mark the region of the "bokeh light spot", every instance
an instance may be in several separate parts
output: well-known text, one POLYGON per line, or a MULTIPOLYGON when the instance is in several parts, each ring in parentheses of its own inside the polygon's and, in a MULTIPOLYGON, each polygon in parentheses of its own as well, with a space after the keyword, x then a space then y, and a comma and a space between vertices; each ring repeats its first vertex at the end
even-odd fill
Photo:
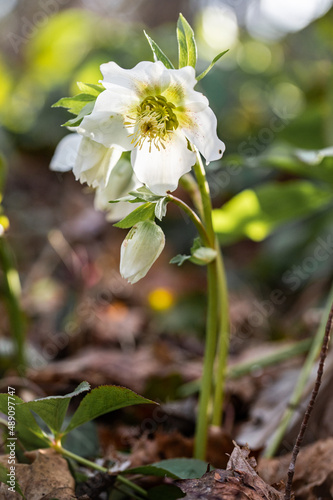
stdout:
POLYGON ((156 311, 164 311, 169 309, 173 306, 174 302, 174 296, 171 291, 165 288, 157 288, 149 293, 148 297, 148 301, 151 308, 156 311))

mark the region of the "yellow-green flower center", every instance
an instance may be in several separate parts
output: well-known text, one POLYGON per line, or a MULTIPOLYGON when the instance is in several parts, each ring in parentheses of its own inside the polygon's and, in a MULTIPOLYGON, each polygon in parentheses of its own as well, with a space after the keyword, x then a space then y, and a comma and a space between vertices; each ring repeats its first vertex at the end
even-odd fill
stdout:
POLYGON ((169 134, 174 130, 176 130, 179 124, 176 115, 173 110, 175 107, 172 103, 168 102, 165 97, 159 95, 155 96, 149 96, 142 101, 140 105, 136 107, 136 118, 129 117, 132 122, 125 122, 125 126, 135 126, 135 130, 132 141, 135 147, 141 148, 146 139, 149 143, 149 150, 150 152, 152 143, 159 151, 161 146, 165 149, 164 142, 169 134))

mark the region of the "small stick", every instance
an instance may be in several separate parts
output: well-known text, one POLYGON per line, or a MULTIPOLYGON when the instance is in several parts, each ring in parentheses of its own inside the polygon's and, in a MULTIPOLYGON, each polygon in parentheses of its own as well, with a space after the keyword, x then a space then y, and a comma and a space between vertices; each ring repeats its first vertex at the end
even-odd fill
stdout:
POLYGON ((293 478, 295 470, 295 464, 306 429, 318 394, 321 383, 324 367, 324 365, 327 355, 331 332, 333 324, 333 305, 332 303, 325 330, 325 334, 320 354, 320 359, 317 374, 316 382, 312 392, 310 401, 305 412, 299 433, 296 442, 294 446, 291 460, 288 471, 287 482, 285 491, 284 500, 291 500, 291 491, 293 478))

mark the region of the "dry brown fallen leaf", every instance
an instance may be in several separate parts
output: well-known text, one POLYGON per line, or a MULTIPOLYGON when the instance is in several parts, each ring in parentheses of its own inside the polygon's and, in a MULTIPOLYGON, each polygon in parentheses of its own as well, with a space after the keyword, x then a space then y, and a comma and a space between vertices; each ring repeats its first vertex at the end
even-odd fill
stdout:
MULTIPOLYGON (((157 430, 151 439, 148 439, 146 433, 137 440, 132 448, 132 452, 129 458, 133 467, 150 464, 161 460, 182 457, 187 457, 189 458, 193 456, 193 446, 194 442, 193 438, 184 437, 177 431, 166 432, 161 430, 157 430)), ((219 428, 213 427, 209 429, 207 452, 207 461, 215 467, 225 467, 228 461, 228 456, 231 452, 233 446, 230 437, 219 428)))
POLYGON ((184 500, 261 500, 283 500, 282 494, 264 482, 257 474, 254 468, 256 464, 254 459, 248 457, 249 453, 249 448, 242 449, 236 445, 230 457, 226 470, 222 469, 217 469, 211 472, 208 472, 199 479, 192 479, 176 481, 175 484, 186 494, 184 500))
MULTIPOLYGON (((297 459, 293 484, 293 490, 295 494, 295 500, 331 500, 333 496, 333 437, 320 441, 301 449, 297 459)), ((258 469, 261 476, 268 482, 275 483, 286 477, 288 468, 290 461, 291 453, 274 459, 261 459, 258 469)))
MULTIPOLYGON (((27 452, 26 455, 29 460, 33 460, 31 464, 16 464, 16 479, 20 486, 27 500, 50 500, 55 498, 58 500, 72 500, 76 499, 74 488, 75 488, 75 482, 69 470, 67 462, 63 457, 51 450, 39 450, 31 452, 27 452)), ((22 498, 18 493, 9 491, 7 485, 0 483, 0 500, 22 500, 22 498)), ((2 461, 6 467, 6 461, 2 461)))

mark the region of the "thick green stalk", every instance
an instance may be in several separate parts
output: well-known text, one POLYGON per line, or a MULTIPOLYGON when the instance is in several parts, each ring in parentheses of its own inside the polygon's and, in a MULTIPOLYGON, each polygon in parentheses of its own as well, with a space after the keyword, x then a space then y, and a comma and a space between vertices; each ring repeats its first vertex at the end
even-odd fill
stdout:
POLYGON ((288 427, 295 410, 299 404, 303 394, 304 388, 312 370, 314 363, 320 352, 325 332, 326 321, 333 301, 333 285, 332 285, 322 317, 321 321, 315 336, 310 350, 301 371, 287 408, 285 411, 271 442, 265 451, 265 457, 271 458, 276 452, 288 427))
MULTIPOLYGON (((108 469, 97 464, 93 462, 71 452, 63 448, 61 445, 57 444, 52 446, 55 451, 60 454, 90 468, 92 468, 101 472, 108 473, 108 469)), ((121 475, 117 475, 117 481, 118 481, 127 486, 133 490, 139 493, 142 497, 147 498, 148 496, 146 490, 145 490, 131 481, 121 475)))
POLYGON ((213 373, 214 362, 216 350, 217 332, 217 322, 218 318, 217 311, 218 306, 217 299, 218 295, 217 284, 216 260, 207 266, 208 294, 207 325, 206 323, 206 341, 202 376, 199 399, 199 405, 196 429, 195 438, 194 457, 203 460, 206 458, 206 452, 209 421, 209 405, 212 393, 213 373))
POLYGON ((218 342, 218 350, 216 358, 215 388, 213 409, 212 424, 218 426, 222 425, 222 419, 224 399, 224 391, 227 368, 227 360, 229 348, 229 310, 227 284, 222 254, 217 243, 216 246, 218 250, 217 257, 218 289, 218 296, 221 309, 219 321, 218 342))
MULTIPOLYGON (((194 455, 196 458, 205 459, 209 424, 209 405, 212 393, 213 375, 213 371, 217 340, 218 302, 217 261, 215 260, 207 266, 208 298, 206 333, 206 340, 203 370, 199 399, 199 405, 195 438, 194 455)), ((209 188, 204 167, 199 153, 196 149, 197 161, 194 168, 199 190, 201 195, 203 219, 207 234, 210 247, 215 248, 215 235, 212 222, 212 207, 209 188)))
POLYGON ((3 270, 5 289, 6 294, 11 331, 16 349, 16 357, 17 369, 20 375, 24 376, 26 366, 25 351, 25 331, 22 313, 20 305, 21 286, 19 276, 17 272, 11 250, 4 236, 0 236, 0 267, 3 270))
POLYGON ((206 177, 205 170, 199 153, 195 148, 195 150, 197 157, 197 161, 193 168, 196 176, 199 189, 201 196, 202 202, 202 206, 203 218, 207 233, 210 240, 211 247, 215 249, 215 235, 213 227, 212 218, 212 206, 209 187, 206 177))

